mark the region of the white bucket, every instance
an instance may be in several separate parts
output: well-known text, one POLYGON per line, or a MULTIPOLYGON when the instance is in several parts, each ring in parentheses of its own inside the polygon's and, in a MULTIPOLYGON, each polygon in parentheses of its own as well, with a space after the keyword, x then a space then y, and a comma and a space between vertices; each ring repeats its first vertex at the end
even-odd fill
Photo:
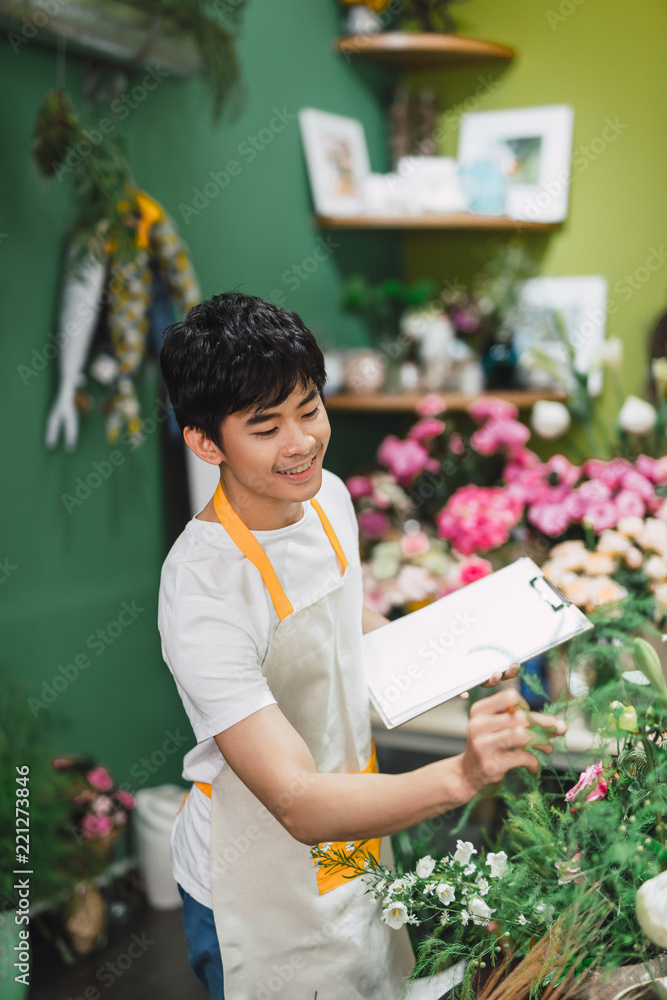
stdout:
POLYGON ((175 819, 185 795, 186 790, 180 786, 168 784, 152 788, 139 790, 136 794, 136 807, 133 813, 133 821, 136 834, 139 870, 145 884, 149 904, 158 909, 172 909, 181 905, 181 900, 172 871, 170 836, 175 819))

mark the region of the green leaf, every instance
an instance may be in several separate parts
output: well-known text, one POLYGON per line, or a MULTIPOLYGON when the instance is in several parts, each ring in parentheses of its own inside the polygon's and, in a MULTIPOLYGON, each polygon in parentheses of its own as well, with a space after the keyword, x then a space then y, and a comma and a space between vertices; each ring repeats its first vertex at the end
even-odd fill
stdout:
POLYGON ((636 668, 647 677, 652 687, 663 696, 667 698, 667 685, 664 678, 661 664, 657 652, 649 642, 641 638, 635 638, 634 643, 634 660, 636 668))

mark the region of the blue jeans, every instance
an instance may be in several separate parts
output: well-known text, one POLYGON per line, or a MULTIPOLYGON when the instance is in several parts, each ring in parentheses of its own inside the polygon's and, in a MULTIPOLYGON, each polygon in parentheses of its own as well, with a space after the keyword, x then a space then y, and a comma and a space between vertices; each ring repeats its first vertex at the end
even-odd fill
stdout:
POLYGON ((184 926, 188 947, 188 961, 197 977, 208 991, 212 1000, 224 1000, 222 960, 212 910, 197 901, 178 885, 178 889, 183 901, 183 912, 184 926))

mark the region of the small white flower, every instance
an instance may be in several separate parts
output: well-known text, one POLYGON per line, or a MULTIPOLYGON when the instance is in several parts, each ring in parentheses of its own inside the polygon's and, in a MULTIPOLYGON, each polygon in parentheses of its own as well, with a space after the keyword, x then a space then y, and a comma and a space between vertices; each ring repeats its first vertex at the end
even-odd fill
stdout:
POLYGON ((399 892, 404 889, 404 882, 401 878, 393 881, 389 886, 388 890, 389 894, 394 894, 399 892))
POLYGON ((435 866, 435 861, 432 857, 427 855, 419 860, 416 867, 416 873, 419 878, 428 878, 433 871, 435 866))
POLYGON ((455 900, 455 892, 454 887, 447 883, 439 883, 436 889, 436 894, 441 903, 447 905, 455 900))
POLYGON ((453 856, 453 860, 465 865, 469 863, 472 855, 478 853, 471 842, 464 842, 460 840, 457 840, 457 849, 453 856))
POLYGON ((646 401, 630 394, 626 399, 618 415, 618 422, 621 428, 629 433, 641 435, 650 432, 654 428, 657 418, 657 413, 654 407, 646 401))
POLYGON ((484 878, 479 878, 476 883, 481 895, 483 896, 487 894, 490 889, 490 885, 488 881, 484 878))
POLYGON ((474 863, 469 864, 464 870, 464 874, 466 875, 470 875, 474 873, 476 871, 476 867, 474 863))
POLYGON ((403 877, 403 881, 406 888, 410 888, 416 883, 417 879, 416 875, 413 873, 409 873, 403 877))
POLYGON ((496 853, 489 853, 486 858, 486 863, 491 869, 491 877, 496 878, 502 876, 507 866, 508 859, 507 854, 503 851, 496 853))
POLYGON ((466 909, 461 912, 461 922, 464 926, 468 924, 470 918, 468 913, 466 909))
POLYGON ((445 910, 440 916, 439 921, 442 926, 444 926, 448 923, 449 919, 449 913, 445 910))
POLYGON ((328 853, 331 849, 333 845, 332 842, 325 842, 321 844, 320 843, 320 848, 323 852, 328 853))
POLYGON ((435 883, 427 883, 422 890, 424 895, 429 896, 433 895, 435 888, 435 883))
POLYGON ((518 923, 523 926, 527 923, 527 920, 523 914, 520 914, 517 920, 518 923))
POLYGON ((347 854, 353 853, 356 849, 356 845, 354 842, 348 841, 345 845, 345 850, 347 854))
POLYGON ((383 911, 382 917, 389 927, 393 929, 399 929, 404 923, 408 922, 409 916, 406 906, 402 902, 394 901, 389 904, 383 911))
POLYGON ((490 919, 495 910, 490 908, 481 898, 476 897, 468 902, 468 908, 475 924, 482 924, 490 919))

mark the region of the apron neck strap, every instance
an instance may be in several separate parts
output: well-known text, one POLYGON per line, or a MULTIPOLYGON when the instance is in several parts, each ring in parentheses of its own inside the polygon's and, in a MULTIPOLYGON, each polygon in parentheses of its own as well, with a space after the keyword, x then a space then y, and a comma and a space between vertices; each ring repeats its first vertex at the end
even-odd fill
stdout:
MULTIPOLYGON (((280 621, 292 614, 293 608, 280 583, 269 559, 256 538, 232 507, 224 493, 219 483, 213 499, 216 516, 231 538, 246 558, 250 560, 259 572, 268 591, 280 621)), ((311 504, 316 511, 339 562, 341 573, 344 573, 348 563, 335 533, 317 501, 311 499, 311 504)))

